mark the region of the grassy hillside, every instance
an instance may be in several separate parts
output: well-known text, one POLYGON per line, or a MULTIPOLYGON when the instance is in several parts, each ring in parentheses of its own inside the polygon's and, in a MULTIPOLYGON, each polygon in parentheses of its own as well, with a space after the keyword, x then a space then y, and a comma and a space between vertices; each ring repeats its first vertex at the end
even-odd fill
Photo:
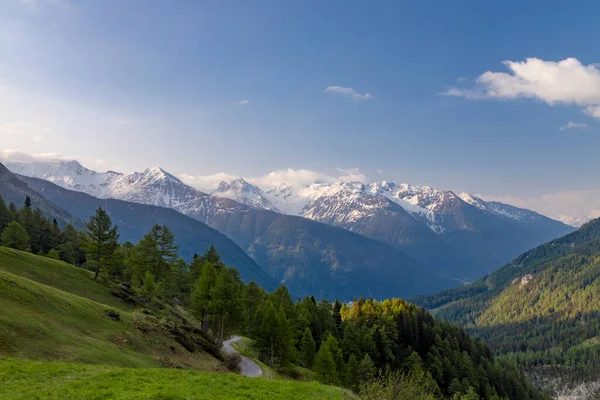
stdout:
POLYGON ((0 398, 7 399, 37 398, 50 399, 184 399, 221 399, 225 400, 246 399, 348 399, 347 393, 341 389, 314 383, 248 378, 231 374, 215 374, 169 369, 134 369, 105 366, 24 361, 15 359, 0 359, 0 398))
POLYGON ((220 368, 220 361, 200 350, 191 352, 184 346, 189 337, 182 337, 182 332, 174 328, 176 324, 167 313, 160 318, 132 310, 111 296, 109 288, 91 280, 88 272, 62 262, 0 247, 0 340, 0 355, 43 360, 61 360, 135 367, 176 366, 209 370, 220 368), (114 320, 114 313, 119 314, 119 321, 114 320))
POLYGON ((90 271, 62 262, 20 251, 0 246, 0 271, 6 272, 73 294, 83 297, 96 302, 129 311, 130 306, 116 299, 105 286, 91 280, 92 275, 90 271))

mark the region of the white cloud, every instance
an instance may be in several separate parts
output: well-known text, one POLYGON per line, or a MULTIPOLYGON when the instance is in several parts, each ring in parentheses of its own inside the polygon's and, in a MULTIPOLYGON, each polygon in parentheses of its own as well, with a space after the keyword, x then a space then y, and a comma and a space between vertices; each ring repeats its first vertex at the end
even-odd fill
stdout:
POLYGON ((335 178, 322 173, 317 172, 305 169, 283 169, 271 172, 261 177, 252 178, 246 179, 252 183, 258 185, 267 189, 272 188, 278 185, 283 184, 294 186, 302 186, 317 182, 331 182, 335 181, 335 178))
POLYGON ((361 172, 359 168, 346 168, 348 169, 337 168, 337 171, 341 174, 338 179, 344 182, 358 182, 367 183, 368 179, 366 175, 361 172))
POLYGON ((562 130, 571 129, 587 129, 588 127, 588 125, 584 123, 579 123, 571 121, 570 120, 567 124, 563 125, 559 128, 562 132, 562 130))
POLYGON ((340 94, 344 96, 349 97, 356 101, 367 100, 372 100, 373 96, 369 93, 361 94, 352 88, 347 87, 335 86, 330 86, 325 89, 325 93, 329 93, 340 94))
POLYGON ((238 176, 226 173, 219 173, 211 175, 203 175, 197 174, 181 173, 176 176, 183 182, 200 190, 209 192, 217 188, 220 182, 225 181, 230 181, 238 178, 238 176))
POLYGON ((581 107, 586 114, 596 118, 600 118, 600 70, 597 65, 591 64, 586 66, 575 58, 569 58, 556 62, 543 60, 535 58, 528 58, 523 62, 503 61, 510 72, 496 72, 488 71, 480 75, 476 80, 476 86, 469 88, 450 87, 444 94, 451 96, 459 96, 472 99, 493 98, 502 99, 533 98, 538 99, 552 106, 558 104, 573 104, 581 107))
POLYGON ((485 200, 492 200, 501 202, 519 207, 530 209, 551 217, 556 218, 564 216, 587 217, 585 216, 600 217, 600 189, 596 189, 574 190, 543 194, 538 196, 530 197, 508 196, 495 196, 477 195, 485 200))
POLYGON ((6 161, 17 162, 25 162, 48 161, 72 160, 75 158, 69 157, 65 157, 60 155, 56 153, 44 153, 30 154, 24 153, 16 149, 4 149, 0 151, 0 160, 6 161))
MULTIPOLYGON (((367 177, 357 168, 350 168, 346 169, 338 168, 339 176, 334 176, 306 169, 293 169, 290 168, 273 171, 262 176, 248 177, 242 177, 249 183, 256 185, 265 190, 271 189, 279 185, 284 184, 292 186, 303 186, 315 183, 330 183, 338 181, 353 182, 368 182, 367 177)), ((220 182, 225 181, 229 181, 239 178, 239 176, 226 173, 219 173, 211 175, 191 174, 184 173, 177 175, 179 179, 188 184, 201 190, 209 192, 217 188, 220 182)))
POLYGON ((43 137, 38 135, 36 136, 34 136, 32 140, 35 142, 41 142, 43 139, 43 137))
POLYGON ((235 102, 236 104, 241 105, 245 105, 249 104, 249 100, 245 99, 244 100, 240 100, 235 102))

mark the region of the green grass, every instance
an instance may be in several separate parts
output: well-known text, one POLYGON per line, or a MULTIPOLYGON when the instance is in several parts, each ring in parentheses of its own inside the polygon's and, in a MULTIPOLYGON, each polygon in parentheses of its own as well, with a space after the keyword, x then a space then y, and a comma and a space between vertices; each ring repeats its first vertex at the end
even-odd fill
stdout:
POLYGON ((187 399, 221 399, 225 400, 246 399, 346 399, 348 395, 341 389, 314 383, 248 378, 232 374, 216 374, 185 370, 161 369, 134 369, 103 366, 53 362, 36 362, 11 359, 0 359, 0 398, 7 399, 162 399, 180 400, 187 399))
POLYGON ((160 367, 165 365, 214 371, 220 367, 220 362, 205 352, 190 353, 174 340, 160 325, 157 319, 135 311, 128 311, 113 307, 120 302, 111 296, 108 288, 91 280, 89 273, 67 264, 22 252, 0 248, 0 356, 6 356, 42 360, 60 360, 128 367, 160 367), (114 310, 120 314, 120 321, 114 321, 105 315, 105 310, 114 310), (111 305, 102 304, 89 298, 101 300, 111 305), (82 298, 79 293, 87 295, 82 298))
POLYGON ((82 268, 76 267, 67 263, 0 246, 0 271, 5 271, 54 288, 83 297, 87 298, 96 302, 112 306, 120 309, 128 310, 132 307, 116 299, 105 286, 92 280, 92 273, 82 268))

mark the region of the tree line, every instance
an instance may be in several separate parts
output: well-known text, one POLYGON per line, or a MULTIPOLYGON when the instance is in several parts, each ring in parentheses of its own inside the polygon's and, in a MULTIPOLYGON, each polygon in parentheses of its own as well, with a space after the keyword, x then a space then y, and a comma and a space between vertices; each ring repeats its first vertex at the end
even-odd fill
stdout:
POLYGON ((0 197, 0 222, 2 245, 36 253, 91 269, 94 279, 127 285, 143 307, 151 308, 163 301, 174 301, 187 307, 198 320, 199 328, 209 333, 218 344, 234 332, 252 338, 260 360, 283 373, 293 376, 307 369, 321 382, 348 388, 354 391, 393 391, 398 382, 415 383, 432 398, 475 399, 499 399, 503 398, 538 399, 546 398, 529 383, 522 370, 513 360, 497 360, 484 342, 470 337, 457 326, 437 321, 426 311, 400 299, 377 300, 361 298, 345 304, 307 297, 295 300, 284 285, 269 294, 254 282, 244 283, 236 269, 225 265, 214 247, 188 261, 181 259, 173 232, 166 226, 156 225, 137 243, 119 243, 118 230, 105 210, 99 208, 86 224, 83 233, 68 225, 61 229, 55 221, 49 221, 26 200, 23 208, 17 211, 14 205, 5 206, 0 197))

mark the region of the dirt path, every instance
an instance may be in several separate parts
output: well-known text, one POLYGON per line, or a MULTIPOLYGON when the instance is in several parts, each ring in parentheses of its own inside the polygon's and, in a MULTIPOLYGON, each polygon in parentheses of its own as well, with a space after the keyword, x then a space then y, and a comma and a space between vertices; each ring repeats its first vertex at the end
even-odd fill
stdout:
MULTIPOLYGON (((240 355, 241 359, 239 366, 241 375, 249 377, 260 377, 263 375, 262 370, 259 365, 252 361, 246 357, 240 355)), ((240 353, 230 345, 242 339, 240 336, 234 336, 228 340, 223 342, 223 349, 226 353, 231 354, 240 353)))

